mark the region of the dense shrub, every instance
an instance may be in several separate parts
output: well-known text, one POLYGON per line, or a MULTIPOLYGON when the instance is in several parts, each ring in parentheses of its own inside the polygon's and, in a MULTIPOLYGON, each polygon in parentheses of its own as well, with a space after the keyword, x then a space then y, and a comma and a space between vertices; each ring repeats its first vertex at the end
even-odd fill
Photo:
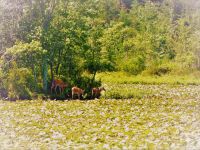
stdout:
POLYGON ((145 68, 145 62, 143 57, 139 56, 135 58, 128 59, 122 62, 122 66, 121 67, 123 71, 130 73, 134 75, 140 74, 145 68))
POLYGON ((146 68, 142 73, 144 75, 153 75, 160 76, 164 75, 169 74, 174 70, 177 70, 177 65, 176 63, 171 61, 171 62, 167 60, 164 60, 160 62, 155 62, 151 64, 147 67, 146 68))
POLYGON ((31 95, 33 91, 35 86, 36 86, 36 83, 34 82, 34 78, 29 70, 25 68, 21 68, 17 69, 10 69, 9 73, 8 74, 8 80, 7 84, 8 96, 10 99, 31 99, 31 95))

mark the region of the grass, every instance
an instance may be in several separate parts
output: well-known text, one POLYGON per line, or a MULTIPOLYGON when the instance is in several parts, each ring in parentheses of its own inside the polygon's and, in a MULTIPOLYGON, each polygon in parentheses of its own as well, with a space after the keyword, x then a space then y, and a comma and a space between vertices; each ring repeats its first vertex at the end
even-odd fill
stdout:
POLYGON ((198 85, 200 81, 196 78, 192 78, 188 76, 181 77, 175 76, 154 77, 136 76, 132 76, 122 73, 100 73, 97 77, 102 79, 106 91, 99 100, 81 101, 77 100, 65 101, 46 101, 38 100, 9 102, 0 100, 0 149, 10 149, 14 150, 23 149, 111 149, 200 149, 200 115, 199 111, 200 105, 200 86, 198 85))
POLYGON ((102 98, 107 99, 133 99, 131 98, 141 99, 145 97, 146 96, 151 95, 151 90, 145 90, 137 87, 132 84, 118 84, 112 83, 114 84, 108 83, 103 85, 105 86, 104 87, 108 90, 102 94, 102 98))
POLYGON ((114 85, 104 84, 117 89, 128 89, 127 91, 135 90, 143 92, 148 91, 149 94, 144 94, 142 98, 138 97, 127 99, 104 99, 88 101, 80 101, 76 100, 70 101, 45 101, 39 100, 10 102, 0 101, 0 149, 48 149, 200 149, 200 140, 200 115, 199 111, 200 105, 200 87, 195 85, 142 85, 122 84, 114 85))
POLYGON ((200 84, 200 82, 199 73, 195 75, 196 74, 177 76, 179 75, 174 75, 156 76, 148 76, 140 75, 136 76, 127 74, 128 73, 120 72, 107 72, 105 73, 100 73, 97 75, 97 79, 101 79, 103 83, 108 83, 125 84, 180 84, 189 85, 191 84, 196 85, 200 84))

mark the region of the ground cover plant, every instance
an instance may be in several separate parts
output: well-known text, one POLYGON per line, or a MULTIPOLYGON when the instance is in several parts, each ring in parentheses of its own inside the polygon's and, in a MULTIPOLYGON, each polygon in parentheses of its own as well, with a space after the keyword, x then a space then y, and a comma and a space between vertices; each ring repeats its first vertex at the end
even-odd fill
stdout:
MULTIPOLYGON (((16 149, 20 148, 27 149, 64 149, 68 148, 83 149, 165 149, 196 149, 200 148, 199 137, 200 139, 200 117, 199 110, 200 106, 199 97, 200 87, 196 85, 137 85, 129 84, 129 88, 145 91, 148 89, 150 92, 145 96, 141 98, 136 97, 128 99, 104 99, 88 101, 81 101, 77 100, 71 101, 46 101, 38 100, 10 102, 0 101, 0 149, 16 149)), ((118 85, 121 87, 124 85, 118 85)))

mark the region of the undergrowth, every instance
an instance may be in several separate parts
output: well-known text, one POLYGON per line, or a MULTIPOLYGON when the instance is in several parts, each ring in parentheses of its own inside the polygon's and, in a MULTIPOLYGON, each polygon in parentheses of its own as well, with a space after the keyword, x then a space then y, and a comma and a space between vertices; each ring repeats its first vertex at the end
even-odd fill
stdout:
POLYGON ((171 84, 173 85, 177 84, 190 85, 196 85, 200 84, 200 77, 199 79, 197 75, 184 75, 180 76, 176 75, 170 75, 156 76, 138 75, 136 76, 132 75, 122 72, 103 72, 105 73, 101 73, 97 74, 97 79, 101 79, 103 83, 108 83, 125 84, 171 84))

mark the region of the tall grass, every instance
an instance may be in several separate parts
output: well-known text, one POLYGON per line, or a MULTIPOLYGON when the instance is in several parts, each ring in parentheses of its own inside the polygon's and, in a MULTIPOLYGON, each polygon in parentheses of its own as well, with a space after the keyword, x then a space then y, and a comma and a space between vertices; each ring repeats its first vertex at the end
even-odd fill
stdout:
POLYGON ((100 80, 104 83, 108 83, 125 84, 179 84, 188 85, 190 84, 195 85, 200 84, 200 77, 199 73, 188 75, 180 75, 182 76, 174 75, 154 76, 137 75, 137 76, 132 75, 122 72, 103 72, 105 73, 101 73, 97 74, 97 79, 102 79, 100 80))
POLYGON ((131 99, 133 98, 140 99, 151 94, 151 90, 138 89, 140 88, 133 86, 135 85, 127 84, 105 84, 105 88, 108 90, 106 92, 102 94, 101 98, 110 99, 131 99))

